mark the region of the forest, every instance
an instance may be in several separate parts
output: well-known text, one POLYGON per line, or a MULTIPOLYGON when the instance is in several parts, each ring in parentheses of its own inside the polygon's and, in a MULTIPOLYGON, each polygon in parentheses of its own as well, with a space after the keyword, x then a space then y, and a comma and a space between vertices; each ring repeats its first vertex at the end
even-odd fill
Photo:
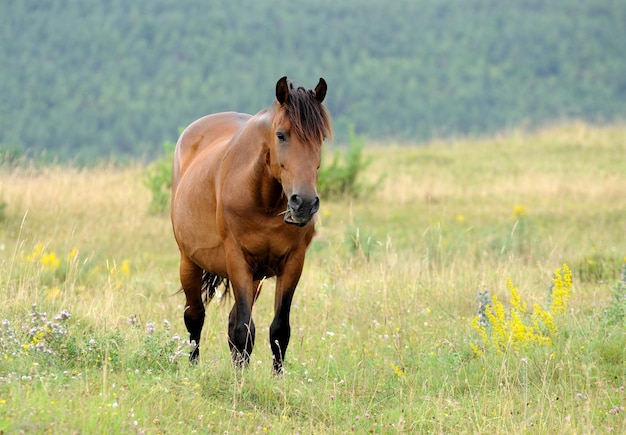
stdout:
POLYGON ((350 127, 369 140, 418 143, 436 138, 486 135, 514 128, 530 128, 574 119, 601 124, 626 120, 626 2, 615 0, 523 0, 507 2, 496 0, 395 0, 354 0, 339 2, 332 0, 234 0, 226 3, 213 0, 156 0, 131 2, 124 0, 4 0, 0 5, 0 150, 44 159, 80 162, 108 158, 151 160, 162 153, 162 143, 175 141, 181 128, 207 113, 232 110, 255 114, 273 101, 276 81, 285 74, 304 87, 313 87, 321 76, 330 84, 326 102, 333 116, 337 143, 346 139, 350 127))

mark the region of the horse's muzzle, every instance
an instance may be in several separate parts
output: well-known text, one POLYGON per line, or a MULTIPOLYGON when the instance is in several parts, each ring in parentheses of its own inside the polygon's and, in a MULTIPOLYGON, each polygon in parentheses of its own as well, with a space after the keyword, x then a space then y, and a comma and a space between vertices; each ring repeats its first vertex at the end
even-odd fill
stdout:
POLYGON ((319 203, 320 205, 319 197, 316 195, 312 197, 306 197, 302 195, 292 194, 289 199, 286 212, 284 216, 284 222, 292 225, 303 226, 310 222, 319 209, 319 203))

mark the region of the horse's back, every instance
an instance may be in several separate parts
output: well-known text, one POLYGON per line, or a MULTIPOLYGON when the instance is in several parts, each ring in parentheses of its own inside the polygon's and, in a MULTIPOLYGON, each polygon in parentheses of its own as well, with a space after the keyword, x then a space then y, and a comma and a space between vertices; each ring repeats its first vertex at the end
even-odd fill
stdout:
POLYGON ((240 128, 244 124, 250 119, 251 115, 234 112, 224 112, 205 116, 191 123, 183 132, 177 141, 174 158, 172 185, 173 192, 175 192, 179 181, 183 174, 189 167, 195 158, 208 148, 212 148, 227 143, 240 128))

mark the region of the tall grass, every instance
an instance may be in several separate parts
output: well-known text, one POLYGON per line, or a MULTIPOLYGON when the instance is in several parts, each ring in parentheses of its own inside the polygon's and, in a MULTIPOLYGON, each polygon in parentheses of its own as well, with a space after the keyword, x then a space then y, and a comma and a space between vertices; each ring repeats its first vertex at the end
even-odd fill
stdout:
POLYGON ((0 433, 55 433, 316 433, 335 432, 548 433, 624 432, 626 391, 623 277, 619 274, 625 260, 626 162, 626 129, 621 126, 598 128, 575 123, 531 134, 513 133, 485 140, 432 143, 425 147, 371 146, 364 153, 373 159, 363 182, 385 179, 367 198, 322 202, 317 236, 311 247, 292 310, 292 338, 284 377, 272 376, 271 357, 264 334, 272 320, 273 282, 267 283, 253 313, 259 333, 250 366, 244 371, 231 367, 226 339, 228 305, 209 306, 202 340, 203 352, 199 366, 189 368, 177 272, 178 255, 167 217, 149 215, 150 193, 142 181, 143 167, 76 169, 61 167, 2 167, 0 172, 5 218, 0 228, 0 433), (478 354, 471 345, 482 341, 472 322, 480 309, 479 291, 496 296, 508 313, 515 305, 508 279, 526 305, 529 322, 533 304, 548 310, 553 273, 565 263, 573 274, 568 310, 560 315, 549 345, 483 347, 478 354))

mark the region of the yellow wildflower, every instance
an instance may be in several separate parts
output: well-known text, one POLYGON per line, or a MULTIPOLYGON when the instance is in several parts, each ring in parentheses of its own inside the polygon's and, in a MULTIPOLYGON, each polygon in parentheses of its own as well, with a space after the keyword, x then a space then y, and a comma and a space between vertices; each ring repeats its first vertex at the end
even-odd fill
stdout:
POLYGON ((478 357, 482 356, 483 352, 478 346, 471 342, 469 343, 472 350, 474 355, 478 357))
POLYGON ((506 348, 506 346, 509 340, 509 335, 507 331, 506 311, 504 307, 497 297, 498 296, 494 295, 491 304, 487 306, 486 313, 487 318, 491 327, 491 341, 495 349, 499 352, 506 348))
POLYGON ((42 244, 41 242, 36 245, 31 253, 26 257, 26 261, 32 263, 38 261, 41 257, 43 250, 43 242, 42 244))
POLYGON ((121 275, 126 277, 130 276, 130 264, 128 259, 124 259, 120 268, 120 271, 121 275))
MULTIPOLYGON (((507 278, 507 285, 511 295, 511 309, 507 311, 497 296, 484 300, 479 297, 481 304, 479 315, 474 317, 471 322, 472 327, 479 332, 485 348, 492 348, 499 353, 503 352, 510 348, 515 352, 533 345, 543 346, 552 344, 552 339, 556 336, 558 331, 554 318, 565 312, 572 287, 571 270, 564 264, 561 269, 557 269, 553 281, 551 302, 547 311, 534 303, 532 315, 526 316, 527 307, 511 280, 507 278)), ((475 355, 480 356, 484 351, 471 342, 470 347, 475 355)))
POLYGON ((535 304, 533 306, 534 311, 534 315, 532 320, 534 325, 536 329, 540 329, 540 325, 543 324, 551 335, 557 335, 557 328, 554 322, 553 317, 550 312, 543 310, 539 305, 535 304))
POLYGON ((389 364, 395 375, 399 377, 403 377, 405 376, 404 369, 403 369, 396 365, 391 362, 389 364))
POLYGON ((488 342, 486 328, 482 326, 479 324, 480 318, 479 316, 475 316, 472 320, 471 323, 472 327, 478 331, 485 344, 489 343, 488 342))
POLYGON ((517 219, 523 218, 524 217, 528 215, 527 210, 525 206, 519 204, 515 206, 513 210, 513 216, 517 219))
POLYGON ((43 254, 41 257, 40 261, 44 269, 49 270, 54 270, 58 268, 60 264, 60 260, 59 259, 53 251, 49 252, 51 253, 43 254))
POLYGON ((526 302, 522 301, 515 287, 510 278, 507 278, 507 285, 511 294, 511 304, 517 311, 522 316, 526 311, 526 302))
POLYGON ((552 293, 552 300, 549 308, 552 315, 557 316, 564 313, 566 311, 572 288, 572 272, 565 263, 562 267, 555 272, 555 276, 552 281, 553 282, 552 293))
POLYGON ((75 246, 68 254, 67 257, 67 261, 70 262, 74 260, 77 256, 78 254, 78 250, 75 246))

